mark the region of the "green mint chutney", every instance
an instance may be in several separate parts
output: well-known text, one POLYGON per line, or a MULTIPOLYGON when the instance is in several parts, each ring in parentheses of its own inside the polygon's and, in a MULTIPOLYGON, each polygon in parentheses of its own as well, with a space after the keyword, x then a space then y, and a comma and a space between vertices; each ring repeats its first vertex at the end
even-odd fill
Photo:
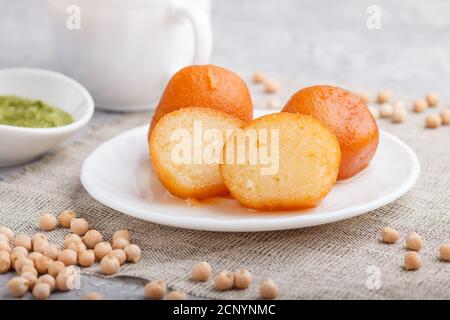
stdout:
POLYGON ((38 128, 49 128, 63 126, 72 123, 73 119, 71 115, 60 109, 50 106, 39 100, 34 100, 13 96, 0 96, 0 124, 23 127, 38 128))

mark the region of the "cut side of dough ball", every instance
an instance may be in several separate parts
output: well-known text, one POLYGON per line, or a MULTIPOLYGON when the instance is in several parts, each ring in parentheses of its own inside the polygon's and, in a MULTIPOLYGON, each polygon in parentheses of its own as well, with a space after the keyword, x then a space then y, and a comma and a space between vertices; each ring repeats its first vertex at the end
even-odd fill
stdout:
POLYGON ((243 125, 242 121, 225 113, 210 108, 188 107, 167 114, 158 121, 151 134, 149 141, 149 148, 152 165, 155 172, 161 182, 171 194, 181 198, 195 198, 202 199, 229 193, 220 175, 218 165, 221 160, 221 152, 228 136, 232 134, 235 129, 243 125))
POLYGON ((337 139, 331 132, 312 117, 299 114, 281 112, 261 117, 245 125, 234 133, 226 142, 223 153, 226 158, 219 168, 225 184, 233 196, 244 206, 259 210, 280 210, 301 209, 315 207, 330 191, 337 179, 341 155, 339 144, 337 139), (251 138, 256 132, 256 137, 259 160, 251 159, 251 138), (244 141, 249 150, 244 158, 239 161, 239 142, 244 141), (278 144, 276 137, 278 131, 278 144), (265 154, 269 156, 262 157, 265 154))

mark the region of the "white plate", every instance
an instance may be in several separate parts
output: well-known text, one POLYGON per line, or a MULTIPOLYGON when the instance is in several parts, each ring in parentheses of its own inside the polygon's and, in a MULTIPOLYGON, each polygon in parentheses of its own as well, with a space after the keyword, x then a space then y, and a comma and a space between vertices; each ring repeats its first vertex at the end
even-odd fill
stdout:
POLYGON ((148 126, 142 126, 125 132, 100 145, 85 161, 82 168, 81 179, 83 185, 90 195, 105 205, 128 215, 159 224, 198 230, 237 232, 246 232, 290 229, 325 224, 357 216, 383 206, 401 197, 415 184, 420 172, 420 164, 415 154, 407 145, 391 134, 381 131, 378 150, 369 167, 359 175, 347 181, 338 183, 320 205, 314 209, 283 212, 259 212, 242 208, 235 199, 227 198, 215 198, 195 204, 170 196, 151 171, 146 139, 148 126))

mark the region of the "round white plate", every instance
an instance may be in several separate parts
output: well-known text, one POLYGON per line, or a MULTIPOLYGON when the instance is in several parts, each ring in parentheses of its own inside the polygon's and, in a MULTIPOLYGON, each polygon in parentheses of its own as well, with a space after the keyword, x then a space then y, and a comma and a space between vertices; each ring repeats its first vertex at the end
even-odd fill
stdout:
POLYGON ((84 162, 81 174, 81 182, 90 195, 105 205, 125 214, 159 224, 199 230, 235 232, 245 232, 279 230, 305 227, 329 223, 357 216, 383 206, 401 197, 415 184, 420 172, 420 164, 413 150, 391 134, 381 131, 378 150, 369 167, 357 176, 347 181, 337 183, 329 194, 318 207, 313 209, 281 212, 259 212, 241 207, 236 200, 227 197, 211 199, 196 203, 188 202, 171 196, 152 173, 146 141, 148 126, 142 126, 125 132, 100 145, 84 162))

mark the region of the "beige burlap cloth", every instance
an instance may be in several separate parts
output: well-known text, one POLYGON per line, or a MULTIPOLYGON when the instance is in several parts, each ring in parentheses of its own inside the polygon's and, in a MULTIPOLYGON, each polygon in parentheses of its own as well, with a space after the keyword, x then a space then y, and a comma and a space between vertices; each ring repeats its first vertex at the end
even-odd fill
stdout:
MULTIPOLYGON (((162 226, 131 218, 104 206, 89 196, 80 183, 79 176, 83 160, 101 142, 125 130, 148 122, 149 114, 120 115, 109 123, 90 131, 79 140, 58 150, 29 166, 19 173, 0 182, 0 224, 8 226, 19 232, 30 233, 38 231, 37 224, 39 213, 45 211, 56 214, 67 207, 75 210, 108 238, 116 230, 126 227, 132 231, 134 240, 143 250, 142 260, 136 264, 127 264, 122 267, 119 274, 150 279, 159 278, 166 280, 169 286, 185 290, 191 294, 209 298, 258 298, 258 285, 265 277, 272 277, 280 286, 281 298, 290 299, 313 298, 450 298, 450 264, 438 260, 439 244, 450 241, 450 126, 434 130, 424 130, 423 123, 425 115, 410 115, 406 124, 394 125, 386 121, 380 121, 381 127, 399 136, 415 150, 422 164, 422 174, 416 186, 405 196, 396 202, 368 214, 336 223, 314 227, 287 231, 252 233, 221 233, 193 231, 162 226), (195 283, 190 280, 190 271, 193 264, 201 259, 209 261, 215 270, 233 270, 243 267, 248 268, 254 276, 254 282, 249 290, 221 292, 214 290, 213 280, 206 283, 195 283), (419 271, 407 272, 400 268, 405 254, 404 237, 413 230, 421 234, 426 242, 422 253, 423 265, 419 271), (391 246, 379 242, 380 229, 386 225, 392 225, 400 231, 403 240, 391 246)), ((61 243, 67 230, 54 230, 49 235, 52 241, 61 243)), ((97 274, 97 266, 85 270, 86 273, 97 274)))

